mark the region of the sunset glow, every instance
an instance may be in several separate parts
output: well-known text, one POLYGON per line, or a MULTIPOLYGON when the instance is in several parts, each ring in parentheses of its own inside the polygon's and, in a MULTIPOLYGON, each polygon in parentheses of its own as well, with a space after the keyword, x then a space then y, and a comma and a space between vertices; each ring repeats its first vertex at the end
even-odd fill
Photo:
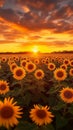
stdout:
POLYGON ((32 47, 32 52, 37 53, 39 52, 39 49, 37 45, 36 45, 32 47))
POLYGON ((71 0, 66 0, 68 1, 63 0, 63 1, 58 0, 54 1, 55 0, 51 1, 42 0, 44 1, 37 0, 36 5, 34 1, 29 0, 25 1, 21 0, 16 2, 13 0, 6 0, 8 1, 1 0, 0 5, 0 52, 27 52, 31 51, 36 53, 37 52, 45 52, 62 51, 66 50, 68 51, 73 50, 73 26, 72 17, 73 19, 72 13, 73 15, 72 8, 72 4, 71 0))

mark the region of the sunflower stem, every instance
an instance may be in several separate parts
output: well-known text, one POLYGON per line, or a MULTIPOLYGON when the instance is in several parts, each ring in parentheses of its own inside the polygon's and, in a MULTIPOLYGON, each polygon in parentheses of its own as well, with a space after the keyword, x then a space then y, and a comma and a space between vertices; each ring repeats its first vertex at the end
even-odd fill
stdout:
POLYGON ((23 95, 24 90, 23 92, 23 87, 22 80, 20 80, 21 90, 21 92, 22 98, 24 94, 23 95))
POLYGON ((68 105, 66 103, 66 107, 65 105, 63 112, 63 115, 64 117, 67 113, 67 109, 68 105))

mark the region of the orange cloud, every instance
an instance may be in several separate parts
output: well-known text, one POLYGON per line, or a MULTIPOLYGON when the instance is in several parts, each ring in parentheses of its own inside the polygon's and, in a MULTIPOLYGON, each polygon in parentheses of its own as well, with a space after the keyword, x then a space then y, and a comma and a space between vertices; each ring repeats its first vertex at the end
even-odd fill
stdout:
POLYGON ((3 6, 3 2, 5 1, 1 0, 0 3, 0 5, 3 7, 0 7, 0 46, 5 47, 0 49, 0 51, 4 51, 2 49, 7 50, 8 52, 8 47, 7 49, 6 45, 9 45, 9 50, 13 51, 11 48, 12 45, 15 48, 14 51, 24 51, 31 50, 32 45, 36 45, 39 46, 39 50, 40 50, 43 52, 47 51, 52 52, 50 51, 58 50, 73 49, 72 45, 73 43, 73 31, 72 12, 72 4, 71 0, 66 0, 61 1, 55 0, 37 0, 36 2, 31 0, 24 1, 22 0, 17 0, 16 2, 14 1, 12 5, 11 5, 10 1, 8 1, 11 6, 8 9, 6 2, 5 2, 3 6), (20 5, 21 6, 16 6, 16 5, 20 5), (17 7, 15 10, 15 6, 17 7), (6 7, 5 5, 6 3, 6 7), (21 8, 18 8, 19 7, 21 8))

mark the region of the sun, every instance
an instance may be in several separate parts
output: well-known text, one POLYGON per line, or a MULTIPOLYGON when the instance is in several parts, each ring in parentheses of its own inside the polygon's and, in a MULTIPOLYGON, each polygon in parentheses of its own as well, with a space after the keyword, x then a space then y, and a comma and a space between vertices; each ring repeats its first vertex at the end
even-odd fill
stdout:
POLYGON ((37 45, 32 47, 32 52, 37 53, 39 52, 39 49, 37 45))

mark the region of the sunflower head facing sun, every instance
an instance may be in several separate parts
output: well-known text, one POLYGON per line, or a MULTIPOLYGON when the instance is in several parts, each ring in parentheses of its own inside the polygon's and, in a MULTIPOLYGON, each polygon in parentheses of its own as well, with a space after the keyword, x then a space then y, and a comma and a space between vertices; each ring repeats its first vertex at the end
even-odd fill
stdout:
POLYGON ((28 62, 25 67, 25 70, 28 72, 32 72, 36 69, 36 65, 32 62, 28 62))
POLYGON ((9 86, 7 82, 2 80, 0 80, 0 94, 6 94, 9 90, 9 86))
POLYGON ((73 103, 73 88, 65 87, 67 88, 63 88, 60 92, 60 96, 63 101, 67 103, 73 103))
POLYGON ((13 72, 13 77, 18 80, 22 80, 26 75, 26 74, 25 70, 21 67, 16 67, 13 72))
POLYGON ((43 78, 45 74, 44 73, 42 69, 37 69, 34 74, 35 76, 38 80, 43 78))
POLYGON ((21 107, 16 105, 17 102, 13 102, 14 99, 12 97, 11 100, 9 96, 8 100, 6 97, 4 100, 4 102, 0 102, 0 126, 3 126, 7 128, 8 130, 10 126, 13 127, 13 126, 18 124, 18 122, 17 118, 21 118, 22 111, 21 113, 22 108, 19 108, 21 107))
POLYGON ((55 116, 49 111, 47 110, 49 110, 48 106, 44 106, 34 105, 34 108, 30 110, 30 117, 34 123, 35 122, 37 125, 41 126, 45 124, 46 125, 51 123, 52 122, 52 118, 55 116))
POLYGON ((61 81, 65 80, 67 76, 67 74, 65 70, 61 68, 57 68, 54 72, 54 76, 56 80, 61 81))
POLYGON ((48 62, 48 69, 52 71, 56 68, 54 67, 56 67, 54 63, 50 62, 49 64, 48 62))
POLYGON ((72 76, 73 76, 73 69, 72 67, 69 71, 69 75, 72 76))

